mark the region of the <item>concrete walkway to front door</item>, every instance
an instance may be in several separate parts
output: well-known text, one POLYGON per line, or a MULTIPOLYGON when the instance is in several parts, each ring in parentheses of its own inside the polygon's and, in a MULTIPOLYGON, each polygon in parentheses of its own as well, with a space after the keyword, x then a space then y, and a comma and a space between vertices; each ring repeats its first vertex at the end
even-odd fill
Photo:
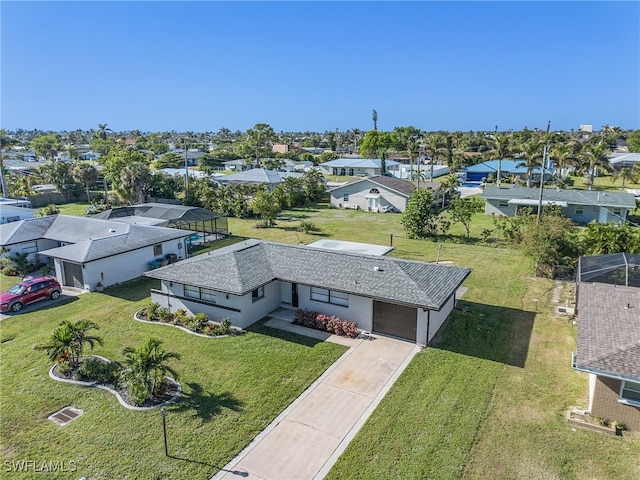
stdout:
POLYGON ((286 409, 235 458, 214 476, 212 480, 243 478, 266 480, 310 480, 323 478, 401 373, 420 349, 417 345, 405 341, 370 335, 363 339, 351 340, 351 348, 286 409))

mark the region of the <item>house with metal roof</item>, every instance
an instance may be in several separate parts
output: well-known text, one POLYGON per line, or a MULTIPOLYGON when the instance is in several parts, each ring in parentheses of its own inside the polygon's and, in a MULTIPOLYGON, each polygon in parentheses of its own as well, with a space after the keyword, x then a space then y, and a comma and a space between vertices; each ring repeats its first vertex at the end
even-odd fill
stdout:
MULTIPOLYGON (((346 158, 340 158, 318 165, 321 172, 329 175, 350 176, 376 176, 382 174, 381 159, 346 158)), ((391 160, 386 160, 385 164, 387 169, 391 170, 398 167, 401 163, 391 160)))
POLYGON ((331 204, 340 208, 356 208, 373 212, 382 212, 391 211, 404 212, 410 195, 416 187, 411 181, 391 177, 378 175, 378 176, 359 178, 331 190, 330 199, 331 204))
POLYGON ((640 430, 640 255, 620 254, 580 257, 576 291, 578 326, 576 351, 573 356, 573 368, 589 374, 589 397, 588 410, 592 416, 598 416, 611 421, 622 421, 630 430, 640 430))
MULTIPOLYGON (((491 160, 467 167, 460 171, 465 174, 465 181, 472 182, 484 182, 491 178, 497 178, 498 169, 500 169, 502 179, 508 178, 526 180, 527 168, 523 160, 510 160, 504 159, 502 160, 491 160)), ((533 182, 539 182, 541 169, 540 167, 534 167, 531 176, 533 182)), ((552 175, 550 170, 545 170, 545 182, 551 179, 552 175)))
POLYGON ((155 265, 172 262, 187 257, 187 240, 193 231, 155 226, 144 222, 139 224, 63 215, 52 215, 0 225, 0 246, 12 257, 26 253, 29 260, 53 261, 58 281, 63 285, 92 290, 99 284, 107 286, 139 277, 155 265))
MULTIPOLYGON (((595 221, 599 223, 612 223, 620 225, 625 223, 628 212, 636 207, 635 199, 632 194, 624 192, 608 192, 581 190, 544 188, 542 192, 542 207, 553 205, 561 207, 565 215, 573 221, 579 224, 585 224, 595 221)), ((541 191, 537 188, 528 188, 516 185, 510 186, 486 186, 480 197, 486 200, 485 214, 491 214, 509 216, 515 216, 522 207, 531 207, 535 213, 540 202, 539 197, 541 191)))
POLYGON ((632 168, 636 165, 640 164, 640 153, 618 152, 614 152, 608 156, 609 162, 615 171, 620 171, 624 168, 632 168))
POLYGON ((145 276, 161 280, 161 289, 151 291, 151 299, 174 312, 182 308, 192 315, 204 312, 210 319, 217 320, 228 317, 235 326, 245 328, 280 307, 307 309, 357 322, 359 329, 395 336, 427 345, 455 307, 457 291, 471 271, 464 268, 371 255, 249 239, 249 240, 147 272, 145 276))

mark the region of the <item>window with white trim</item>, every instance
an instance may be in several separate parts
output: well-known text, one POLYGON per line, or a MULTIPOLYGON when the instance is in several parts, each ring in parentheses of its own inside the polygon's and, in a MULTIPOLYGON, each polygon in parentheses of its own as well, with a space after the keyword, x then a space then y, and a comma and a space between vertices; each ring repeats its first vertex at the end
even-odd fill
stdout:
POLYGON ((311 287, 310 294, 310 299, 316 301, 326 303, 330 303, 336 305, 348 307, 348 294, 343 292, 333 291, 327 289, 316 287, 311 287))
POLYGON ((264 286, 262 286, 255 289, 252 292, 252 301, 254 301, 254 302, 264 297, 264 286))
POLYGON ((158 256, 162 255, 163 251, 162 244, 157 244, 153 246, 153 254, 154 256, 158 256))
POLYGON ((187 285, 184 285, 184 295, 191 298, 200 299, 212 303, 216 303, 216 292, 213 290, 205 288, 187 285))
POLYGON ((636 382, 626 381, 621 382, 620 399, 621 403, 627 403, 636 406, 640 406, 640 383, 636 382))
POLYGON ((584 206, 582 205, 576 205, 575 208, 575 214, 578 215, 583 215, 584 213, 584 206))
POLYGON ((349 194, 343 194, 343 202, 348 202, 349 200, 349 194))
POLYGON ((612 215, 621 216, 622 214, 622 209, 618 208, 614 208, 612 213, 614 214, 612 215))

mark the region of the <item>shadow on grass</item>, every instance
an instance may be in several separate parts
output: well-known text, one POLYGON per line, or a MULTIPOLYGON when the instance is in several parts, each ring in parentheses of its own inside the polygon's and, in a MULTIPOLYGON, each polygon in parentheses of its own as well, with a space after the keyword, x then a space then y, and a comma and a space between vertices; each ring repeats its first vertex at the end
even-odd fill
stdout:
POLYGON ((284 214, 280 214, 277 216, 277 220, 284 221, 295 221, 304 220, 310 218, 309 215, 304 214, 298 215, 284 214))
POLYGON ((152 279, 145 277, 140 277, 126 282, 105 288, 104 293, 106 295, 130 301, 139 301, 150 297, 150 289, 160 289, 160 280, 152 279))
POLYGON ((242 403, 238 400, 229 392, 225 392, 218 394, 205 391, 199 383, 194 382, 185 384, 191 389, 190 394, 183 390, 179 399, 170 409, 170 411, 179 412, 194 412, 194 416, 199 418, 204 422, 210 421, 215 415, 220 413, 223 408, 229 409, 235 411, 241 411, 242 403))
POLYGON ((216 465, 208 463, 201 461, 180 457, 173 455, 167 455, 169 458, 173 459, 201 465, 217 469, 218 471, 222 471, 227 472, 240 477, 248 477, 249 473, 245 471, 233 470, 228 470, 216 465))
POLYGON ((527 358, 532 329, 536 312, 526 311, 503 307, 466 302, 461 301, 443 328, 437 334, 431 343, 432 347, 506 364, 524 369, 527 358))
POLYGON ((264 323, 270 319, 270 317, 264 317, 264 318, 250 326, 247 330, 256 333, 261 334, 306 346, 312 347, 324 341, 291 332, 265 326, 264 323))

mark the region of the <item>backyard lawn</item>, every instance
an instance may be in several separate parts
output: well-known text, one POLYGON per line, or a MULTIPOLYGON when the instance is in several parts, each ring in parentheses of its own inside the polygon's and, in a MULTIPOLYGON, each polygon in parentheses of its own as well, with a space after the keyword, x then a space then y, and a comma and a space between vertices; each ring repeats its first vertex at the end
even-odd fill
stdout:
MULTIPOLYGON (((332 479, 640 479, 640 434, 628 432, 621 438, 572 428, 562 415, 569 406, 586 407, 588 377, 570 369, 571 352, 575 350, 576 327, 565 317, 555 315, 552 297, 559 294, 561 306, 572 297, 573 285, 531 277, 532 266, 518 251, 497 246, 495 231, 486 244, 478 240, 482 229, 494 229, 491 218, 481 214, 474 216, 471 241, 462 238, 463 228, 459 224, 451 233, 460 236, 439 242, 407 239, 399 222, 400 215, 333 209, 324 204, 282 212, 275 228, 256 228, 256 220, 229 219, 229 229, 235 236, 197 252, 201 252, 250 237, 293 243, 309 243, 322 237, 387 245, 393 233, 393 256, 471 267, 474 271, 464 284, 468 290, 434 345, 417 355, 326 477, 332 479), (319 228, 311 235, 297 230, 304 219, 319 228)), ((83 295, 65 305, 1 321, 1 448, 3 460, 73 460, 90 470, 77 472, 90 478, 204 478, 215 473, 298 394, 343 352, 339 347, 295 337, 257 325, 244 337, 212 340, 199 338, 165 327, 131 322, 132 313, 147 302, 151 281, 143 280, 104 292, 83 295), (89 318, 100 325, 105 344, 94 352, 118 360, 124 346, 137 346, 153 334, 163 339, 167 350, 181 352, 183 360, 173 363, 185 388, 185 396, 168 410, 169 451, 178 459, 164 457, 160 416, 157 411, 136 413, 123 409, 110 393, 52 382, 47 376, 48 362, 45 353, 31 350, 63 319, 89 318), (66 405, 82 408, 85 414, 62 429, 45 419, 50 413, 66 405)))

